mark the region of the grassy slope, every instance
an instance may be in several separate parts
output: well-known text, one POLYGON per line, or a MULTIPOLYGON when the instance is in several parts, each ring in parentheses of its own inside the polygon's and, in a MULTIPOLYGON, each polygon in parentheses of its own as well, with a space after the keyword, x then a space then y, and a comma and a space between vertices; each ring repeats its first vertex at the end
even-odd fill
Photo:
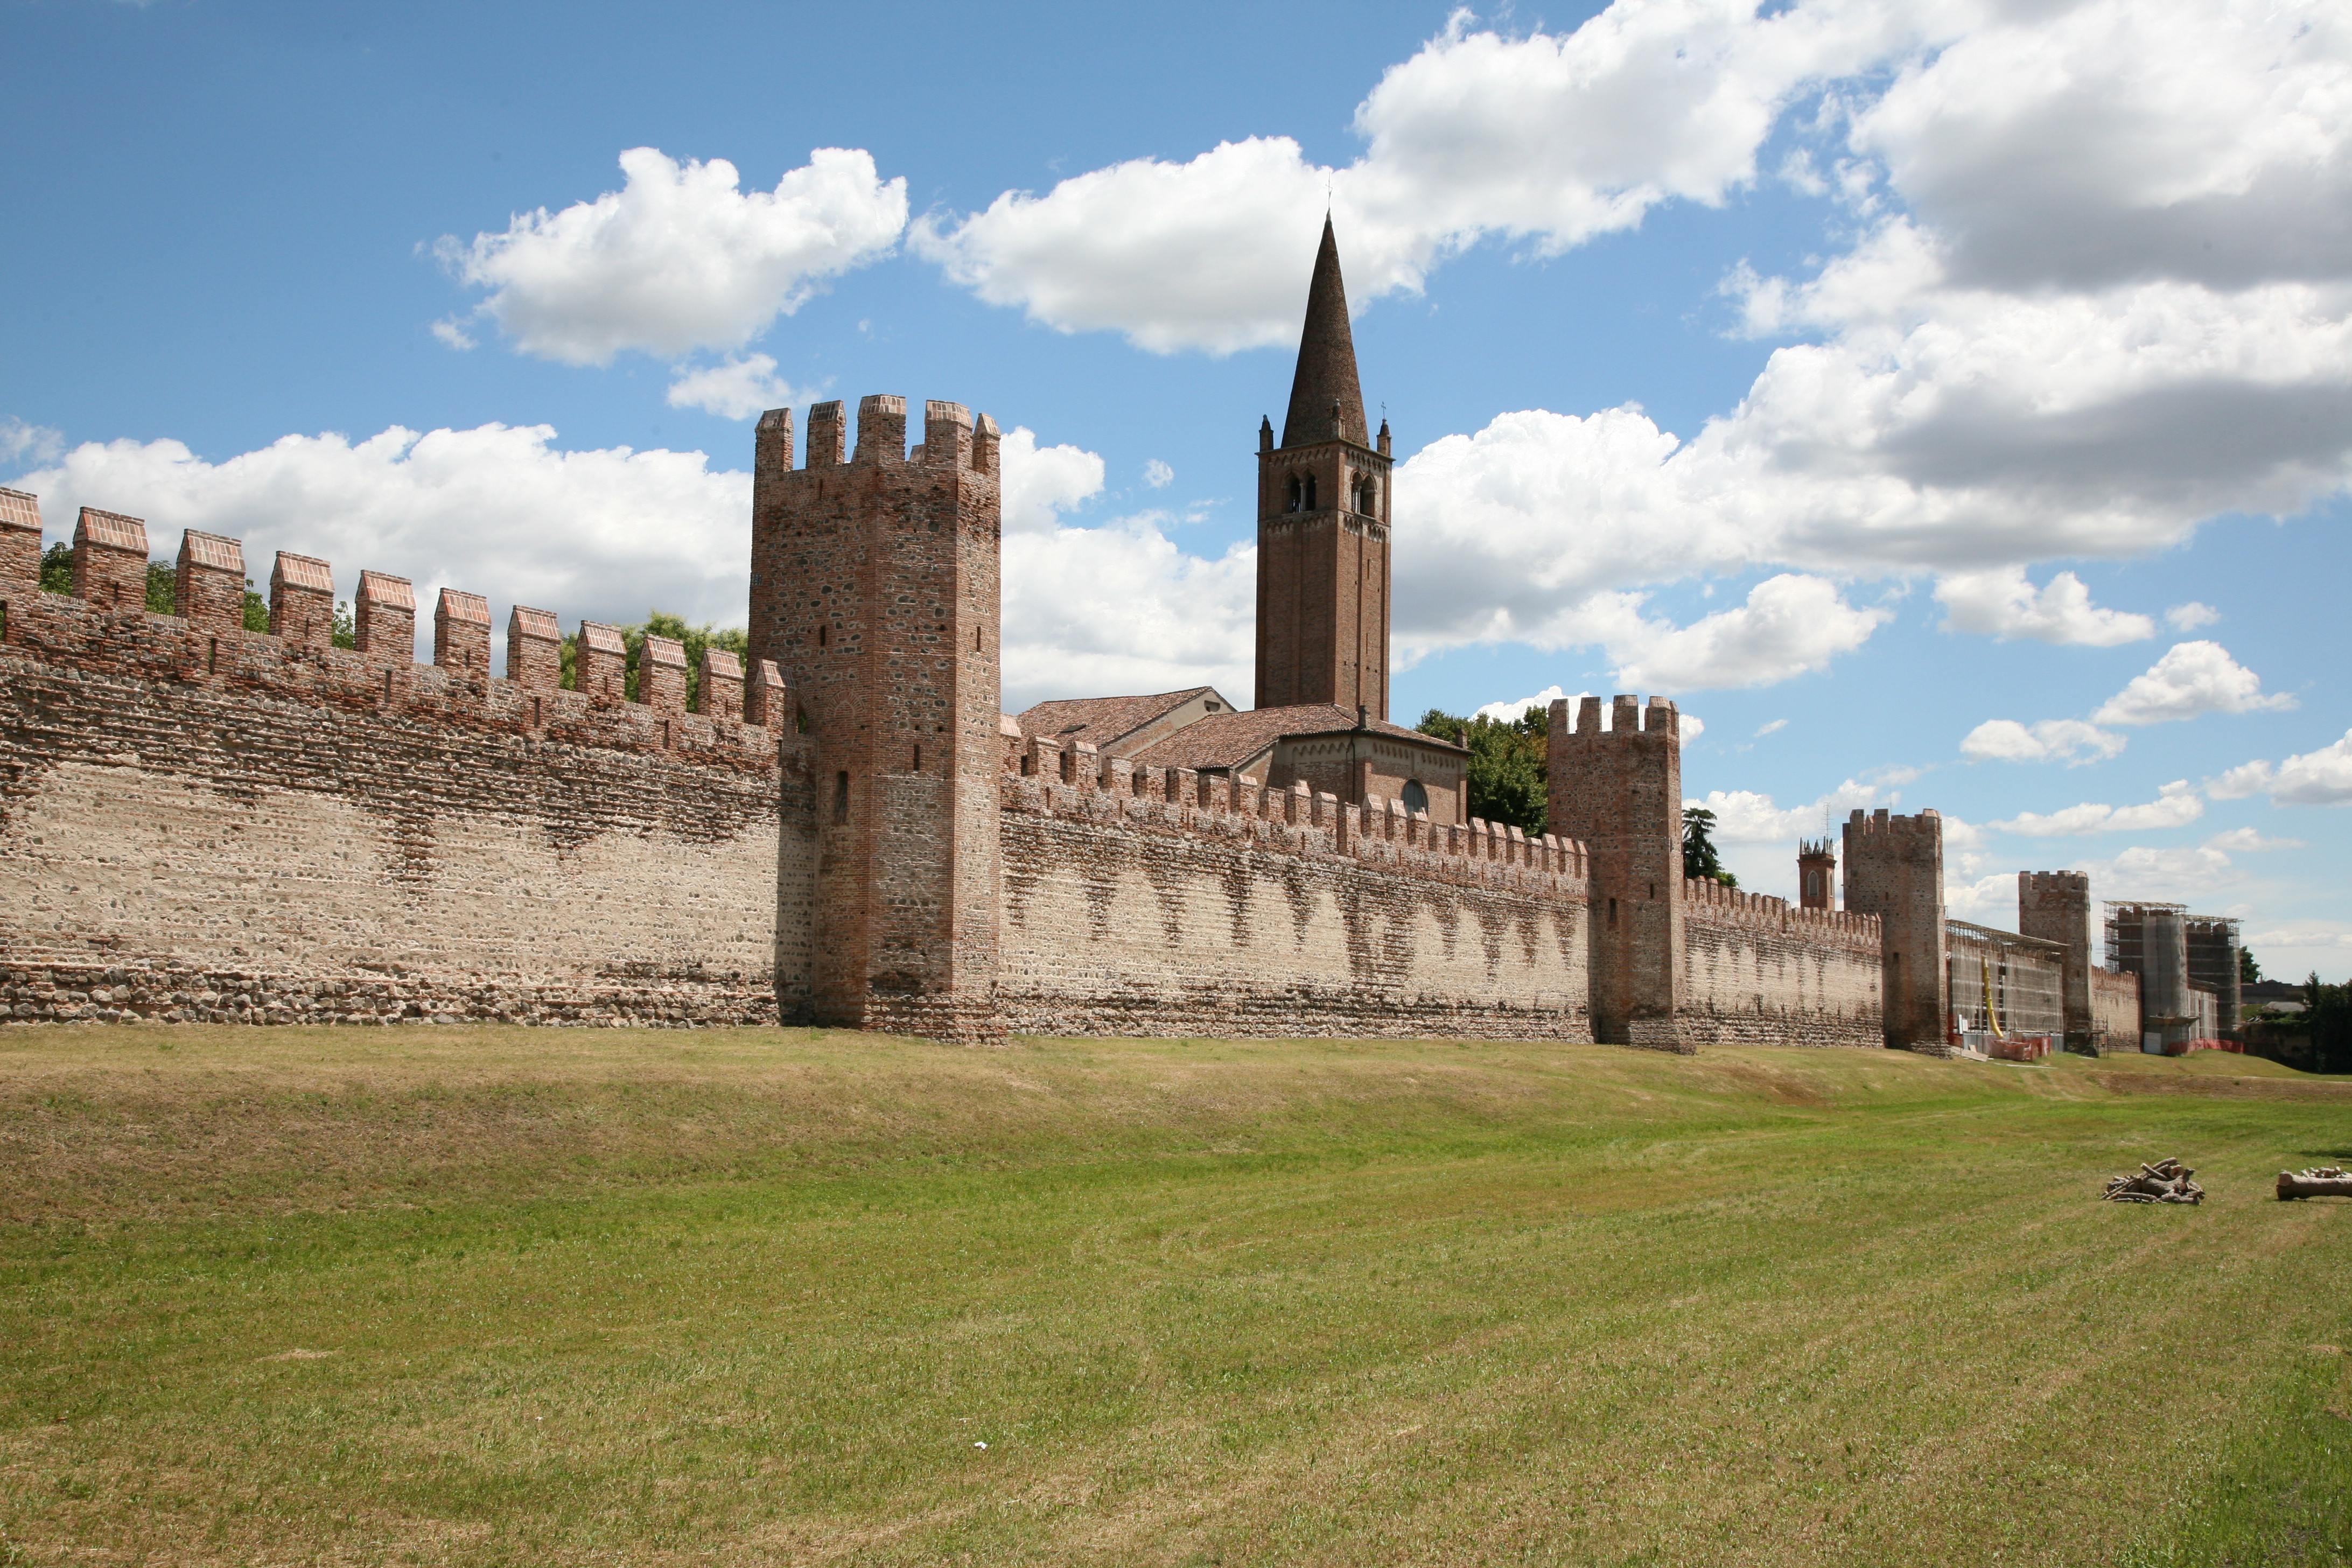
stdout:
POLYGON ((2329 1563, 2352 1546, 2352 1220, 2342 1205, 2272 1202, 2276 1169, 2352 1154, 2352 1087, 2236 1059, 1966 1067, 1885 1053, 1713 1052, 1692 1060, 1584 1047, 1042 1041, 990 1053, 799 1033, 147 1030, 0 1033, 0 1562, 895 1563, 2329 1563), (2215 1194, 2198 1211, 2096 1204, 2100 1176, 2177 1152, 2215 1194))

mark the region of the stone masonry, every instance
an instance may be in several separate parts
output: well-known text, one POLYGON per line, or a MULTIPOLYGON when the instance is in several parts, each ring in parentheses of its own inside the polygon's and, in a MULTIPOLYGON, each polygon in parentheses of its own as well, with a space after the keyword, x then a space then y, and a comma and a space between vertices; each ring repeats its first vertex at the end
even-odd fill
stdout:
POLYGON ((927 405, 924 444, 908 452, 904 399, 875 395, 860 403, 855 449, 847 453, 840 403, 812 408, 805 466, 795 467, 790 410, 765 415, 757 430, 750 639, 752 658, 773 662, 801 704, 793 722, 808 731, 820 794, 812 1016, 819 1023, 981 1041, 1003 1034, 992 996, 996 970, 999 865, 999 436, 993 421, 950 402, 927 405))
POLYGON ((1675 704, 1654 695, 1645 714, 1635 697, 1618 695, 1604 730, 1598 698, 1581 699, 1571 728, 1570 703, 1556 700, 1549 711, 1549 820, 1562 836, 1586 847, 1592 876, 1592 1006, 1596 1037, 1605 1042, 1688 1051, 1675 1024, 1677 989, 1684 948, 1679 730, 1675 704))
POLYGON ((1876 915, 1883 924, 1885 1040, 1889 1047, 1942 1053, 1950 1035, 1943 890, 1941 821, 1932 809, 1913 816, 1893 816, 1883 808, 1873 815, 1855 810, 1843 829, 1844 906, 1851 912, 1876 915))

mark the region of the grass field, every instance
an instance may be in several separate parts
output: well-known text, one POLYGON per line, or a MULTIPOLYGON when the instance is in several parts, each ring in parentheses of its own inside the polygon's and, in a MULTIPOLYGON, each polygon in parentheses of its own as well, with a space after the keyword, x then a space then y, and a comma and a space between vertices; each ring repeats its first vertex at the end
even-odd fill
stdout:
POLYGON ((2352 1086, 2237 1058, 1969 1066, 1881 1052, 1715 1051, 1689 1059, 1598 1047, 1417 1043, 1024 1042, 997 1052, 793 1032, 145 1029, 0 1032, 0 1563, 2343 1563, 2352 1553, 2352 1215, 2342 1202, 2273 1202, 2277 1170, 2352 1156, 2352 1086), (2102 1177, 2166 1153, 2185 1157, 2213 1195, 2198 1210, 2098 1204, 2102 1177))

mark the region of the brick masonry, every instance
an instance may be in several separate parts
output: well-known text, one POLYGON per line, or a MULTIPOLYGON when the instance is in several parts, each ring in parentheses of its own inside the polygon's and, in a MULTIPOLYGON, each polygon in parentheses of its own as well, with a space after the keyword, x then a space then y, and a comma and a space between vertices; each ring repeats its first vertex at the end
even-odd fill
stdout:
POLYGON ((2139 975, 2095 966, 2090 972, 2093 1047, 2097 1055, 2137 1052, 2141 1048, 2141 994, 2139 975))
POLYGON ((806 942, 779 942, 779 890, 805 885, 808 834, 782 832, 779 800, 809 809, 804 749, 767 731, 690 715, 668 719, 570 691, 534 692, 472 671, 397 663, 297 640, 42 594, 24 581, 1 584, 6 642, 0 646, 0 994, 14 1016, 58 1016, 58 1006, 184 1017, 512 1016, 539 1021, 761 1022, 806 994, 806 942))
POLYGON ((1603 729, 1599 699, 1584 697, 1575 708, 1573 725, 1568 701, 1554 701, 1549 712, 1549 820, 1562 836, 1586 847, 1591 869, 1592 995, 1595 1034, 1601 1041, 1684 1051, 1695 1048, 1678 1031, 1676 1014, 1685 951, 1678 718, 1674 703, 1654 696, 1645 711, 1634 696, 1619 695, 1611 706, 1611 725, 1603 729))
POLYGON ((820 792, 813 1004, 817 1022, 983 1042, 1003 1033, 992 1000, 997 959, 1001 482, 998 431, 992 418, 947 401, 926 405, 924 444, 908 451, 905 399, 878 394, 862 399, 853 450, 839 402, 812 408, 805 461, 797 467, 791 411, 773 410, 759 422, 755 457, 750 645, 752 658, 772 662, 801 704, 793 722, 808 731, 820 792))
POLYGON ((1675 1020, 1677 1037, 1685 1043, 1877 1047, 1885 1043, 1881 997, 1881 928, 1876 917, 1791 906, 1774 896, 1747 894, 1709 881, 1686 882, 1683 901, 1683 951, 1675 1020))
POLYGON ((1586 998, 1585 862, 1575 847, 1482 824, 1445 828, 1387 805, 1371 813, 1303 788, 1277 790, 1095 758, 1090 749, 1033 742, 1003 778, 1004 888, 998 1001, 1010 1028, 1037 1034, 1441 1037, 1590 1041, 1586 998))
POLYGON ((1912 816, 1894 816, 1883 809, 1872 814, 1853 811, 1843 832, 1844 903, 1847 911, 1879 916, 1883 928, 1885 1044, 1939 1055, 1950 1047, 1940 816, 1931 809, 1912 816))

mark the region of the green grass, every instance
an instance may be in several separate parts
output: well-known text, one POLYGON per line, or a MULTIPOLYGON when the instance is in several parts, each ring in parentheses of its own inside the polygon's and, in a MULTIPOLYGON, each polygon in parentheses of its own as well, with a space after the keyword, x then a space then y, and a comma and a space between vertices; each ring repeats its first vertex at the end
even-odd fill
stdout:
POLYGON ((2342 1563, 2352 1546, 2352 1218, 2340 1203, 2274 1203, 2276 1170, 2352 1155, 2352 1085, 2242 1059, 1965 1066, 1876 1052, 1719 1051, 1687 1059, 1596 1047, 1412 1043, 1027 1042, 990 1053, 819 1033, 473 1030, 43 1029, 0 1032, 0 1563, 2342 1563), (2098 1204, 2102 1177, 2176 1152, 2213 1194, 2199 1210, 2098 1204))

